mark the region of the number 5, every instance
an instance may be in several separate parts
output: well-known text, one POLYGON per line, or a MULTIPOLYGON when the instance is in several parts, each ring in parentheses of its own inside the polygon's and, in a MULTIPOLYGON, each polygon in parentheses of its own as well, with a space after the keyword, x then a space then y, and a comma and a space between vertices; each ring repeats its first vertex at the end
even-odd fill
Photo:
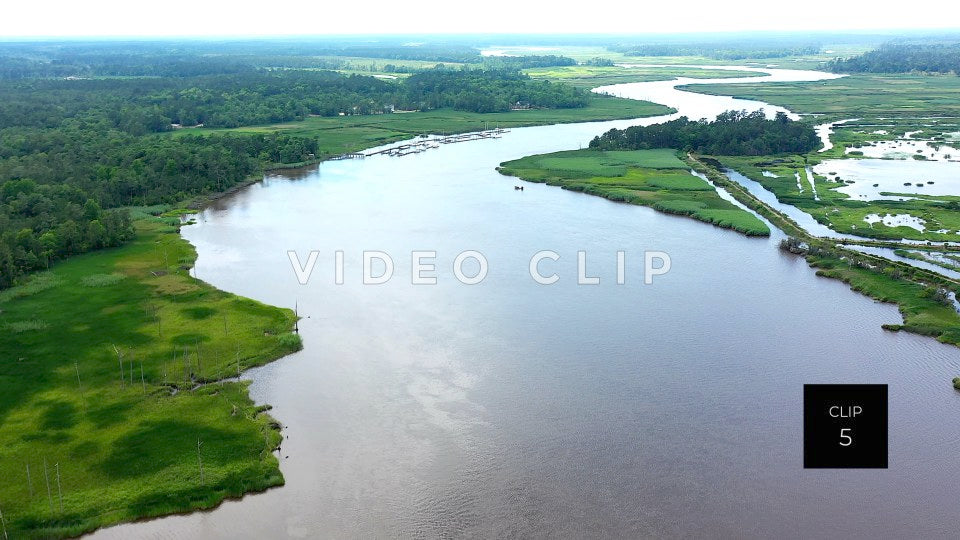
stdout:
POLYGON ((852 428, 842 428, 840 431, 840 435, 841 441, 839 444, 844 447, 852 445, 852 437, 845 432, 850 432, 852 428), (846 442, 842 441, 846 438, 846 442))

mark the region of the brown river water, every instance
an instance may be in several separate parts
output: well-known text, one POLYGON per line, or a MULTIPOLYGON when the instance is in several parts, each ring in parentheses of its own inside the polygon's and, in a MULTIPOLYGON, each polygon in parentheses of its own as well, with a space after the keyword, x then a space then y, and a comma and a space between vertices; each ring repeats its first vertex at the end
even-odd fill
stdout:
MULTIPOLYGON (((673 117, 514 129, 501 138, 447 145, 415 155, 327 162, 296 175, 273 176, 203 211, 182 234, 198 248, 197 277, 223 289, 279 306, 298 307, 305 350, 245 374, 256 402, 273 404, 272 415, 285 425, 280 464, 287 486, 226 503, 212 511, 117 526, 96 532, 92 538, 334 538, 955 537, 960 493, 960 395, 948 383, 960 370, 960 349, 912 334, 884 332, 880 325, 901 321, 895 306, 874 302, 836 281, 817 277, 804 261, 776 249, 781 236, 750 238, 695 221, 539 184, 523 184, 494 171, 499 162, 531 154, 579 147, 608 128, 663 121, 673 117), (804 383, 884 383, 889 385, 889 470, 804 470, 802 466, 802 387, 804 383), (364 285, 360 278, 363 250, 383 250, 395 260, 395 276, 384 285, 364 285), (464 285, 452 274, 453 259, 464 250, 477 250, 488 260, 488 274, 480 285, 464 285), (411 285, 411 256, 413 250, 435 250, 437 285, 411 285), (311 280, 301 286, 286 251, 320 252, 311 280), (540 250, 554 250, 561 258, 540 263, 541 272, 560 276, 554 285, 539 285, 528 274, 529 258, 540 250), (671 270, 644 285, 643 252, 669 253, 671 270), (586 251, 588 274, 600 277, 599 285, 577 285, 577 251, 586 251), (343 285, 335 284, 334 256, 344 253, 343 285), (625 284, 617 284, 617 251, 625 251, 625 284)), ((666 103, 695 118, 764 104, 674 91, 683 81, 618 85, 605 91, 666 103)), ((809 80, 830 77, 823 73, 769 70, 773 80, 809 80)))

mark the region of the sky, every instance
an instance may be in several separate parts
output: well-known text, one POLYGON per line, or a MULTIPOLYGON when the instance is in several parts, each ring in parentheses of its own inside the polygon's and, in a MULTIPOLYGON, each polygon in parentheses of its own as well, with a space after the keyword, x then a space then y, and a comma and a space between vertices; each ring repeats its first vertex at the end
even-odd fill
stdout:
POLYGON ((890 29, 943 29, 960 27, 956 0, 931 0, 916 4, 916 9, 900 2, 894 10, 875 0, 809 0, 798 2, 762 0, 690 0, 667 2, 635 0, 619 0, 578 2, 497 0, 470 2, 452 0, 386 1, 275 0, 255 2, 244 0, 169 0, 161 2, 139 2, 135 0, 13 0, 5 3, 0 18, 0 38, 67 36, 71 37, 238 36, 457 33, 614 33, 717 32, 755 30, 800 31, 890 29))

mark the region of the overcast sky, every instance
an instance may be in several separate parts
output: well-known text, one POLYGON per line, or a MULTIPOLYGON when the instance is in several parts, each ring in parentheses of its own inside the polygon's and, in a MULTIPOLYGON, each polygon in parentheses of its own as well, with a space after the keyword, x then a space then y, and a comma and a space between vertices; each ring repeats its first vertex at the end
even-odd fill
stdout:
POLYGON ((141 2, 134 0, 12 0, 4 4, 0 18, 0 38, 31 36, 216 36, 415 33, 627 33, 774 30, 794 31, 929 28, 958 28, 960 11, 956 0, 931 0, 915 4, 852 0, 808 0, 796 3, 772 0, 692 0, 667 2, 636 0, 589 1, 583 2, 492 0, 470 2, 451 0, 390 1, 386 0, 347 1, 337 0, 276 0, 253 2, 242 0, 171 0, 160 2, 141 2))

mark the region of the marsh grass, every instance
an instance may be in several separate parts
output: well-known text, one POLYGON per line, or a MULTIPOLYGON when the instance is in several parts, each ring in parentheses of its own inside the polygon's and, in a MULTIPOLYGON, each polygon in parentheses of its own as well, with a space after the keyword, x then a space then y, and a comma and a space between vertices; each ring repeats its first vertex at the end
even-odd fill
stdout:
POLYGON ((935 241, 957 241, 957 236, 953 231, 960 231, 960 212, 955 209, 960 201, 960 197, 905 194, 906 200, 858 200, 836 190, 845 184, 815 174, 814 179, 819 199, 815 198, 807 183, 804 169, 813 158, 799 155, 749 157, 716 156, 724 166, 735 170, 762 185, 774 194, 780 202, 795 206, 810 214, 818 222, 839 232, 881 240, 896 240, 905 239, 935 241), (925 220, 925 230, 921 231, 905 226, 890 227, 880 222, 869 224, 863 219, 870 214, 908 214, 925 220), (804 190, 799 191, 794 174, 800 173, 804 190), (763 171, 771 171, 779 177, 773 178, 763 175, 763 171))
POLYGON ((686 216, 752 236, 766 236, 770 234, 769 228, 756 216, 721 198, 712 184, 690 173, 689 167, 677 157, 676 151, 668 149, 616 151, 578 150, 531 156, 503 163, 498 170, 503 174, 519 177, 524 180, 560 186, 565 189, 601 196, 614 201, 647 206, 662 212, 686 216))
POLYGON ((30 296, 57 286, 61 283, 60 277, 50 271, 33 274, 26 283, 8 289, 0 290, 0 305, 15 299, 30 296))
POLYGON ((858 117, 960 117, 960 77, 953 75, 940 76, 897 74, 880 75, 876 74, 853 74, 842 78, 823 81, 765 83, 690 85, 682 88, 694 92, 758 100, 785 107, 796 113, 807 114, 821 114, 834 119, 858 117))
POLYGON ((31 319, 33 320, 15 321, 8 322, 3 325, 4 331, 16 334, 25 332, 46 329, 49 325, 45 322, 38 319, 31 319))
POLYGON ((897 304, 903 319, 903 324, 886 324, 883 328, 893 331, 903 330, 918 334, 937 338, 941 342, 960 345, 960 315, 952 305, 947 305, 938 299, 936 294, 931 294, 929 285, 904 279, 893 266, 883 267, 856 265, 851 255, 843 256, 830 250, 807 255, 808 262, 818 269, 818 275, 838 279, 846 283, 854 290, 879 301, 897 304))
POLYGON ((96 274, 82 277, 80 281, 81 285, 88 287, 104 287, 116 284, 125 278, 124 275, 117 273, 111 273, 109 274, 96 274))
POLYGON ((200 385, 254 366, 260 365, 301 348, 299 336, 292 334, 294 313, 220 291, 187 275, 196 255, 192 247, 161 222, 140 220, 136 239, 126 246, 73 257, 0 297, 0 350, 4 351, 0 366, 0 497, 10 538, 45 538, 71 536, 112 523, 214 506, 224 499, 284 483, 272 450, 281 442, 276 423, 249 399, 246 382, 200 385), (63 511, 55 484, 52 505, 44 484, 44 461, 51 476, 57 463, 62 487, 63 511), (197 469, 197 438, 203 440, 203 482, 197 469))
POLYGON ((423 134, 448 134, 475 131, 498 126, 504 128, 646 117, 671 113, 674 109, 661 105, 644 101, 592 95, 587 107, 564 109, 536 109, 494 113, 476 113, 446 109, 441 109, 403 114, 364 115, 338 117, 311 117, 301 121, 261 126, 244 127, 227 130, 178 130, 166 136, 181 136, 187 131, 194 135, 224 131, 247 133, 279 133, 317 137, 319 144, 319 157, 338 155, 411 138, 423 134))

